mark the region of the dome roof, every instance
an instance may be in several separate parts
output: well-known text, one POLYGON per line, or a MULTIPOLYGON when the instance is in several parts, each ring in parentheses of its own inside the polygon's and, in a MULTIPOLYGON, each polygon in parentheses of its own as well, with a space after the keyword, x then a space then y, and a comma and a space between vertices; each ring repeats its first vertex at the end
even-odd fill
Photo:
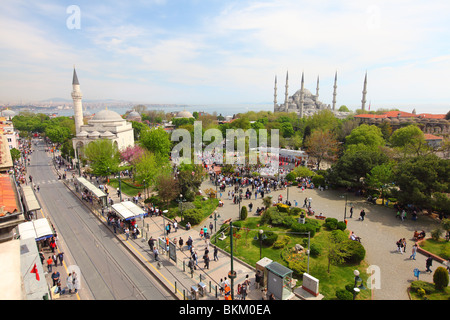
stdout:
POLYGON ((2 116, 8 117, 12 117, 16 115, 16 112, 15 112, 11 110, 7 109, 2 111, 1 112, 2 116))
POLYGON ((189 112, 185 110, 178 112, 176 117, 179 118, 193 118, 193 115, 189 112))
POLYGON ((91 121, 120 121, 124 119, 116 112, 110 110, 104 109, 106 110, 102 110, 95 114, 91 121))
POLYGON ((78 136, 76 137, 84 137, 88 136, 88 133, 86 131, 82 131, 76 135, 78 136))
POLYGON ((133 111, 129 113, 127 117, 127 119, 130 118, 141 118, 141 116, 138 112, 134 111, 133 111))

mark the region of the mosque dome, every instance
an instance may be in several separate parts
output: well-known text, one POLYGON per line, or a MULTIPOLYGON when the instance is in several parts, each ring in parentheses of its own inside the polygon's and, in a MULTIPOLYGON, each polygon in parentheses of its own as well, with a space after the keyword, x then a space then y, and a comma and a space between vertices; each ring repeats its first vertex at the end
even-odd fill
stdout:
POLYGON ((77 137, 87 137, 88 135, 89 134, 85 131, 81 131, 81 132, 77 134, 77 137))
POLYGON ((110 110, 104 109, 106 110, 102 110, 95 114, 91 121, 98 121, 105 122, 112 121, 110 122, 117 121, 122 121, 123 119, 118 113, 110 110))
POLYGON ((176 118, 193 118, 193 115, 189 112, 185 110, 178 112, 176 118))
POLYGON ((1 115, 5 117, 9 117, 7 118, 11 117, 11 118, 15 116, 16 114, 17 113, 11 110, 7 109, 2 111, 1 110, 1 115))

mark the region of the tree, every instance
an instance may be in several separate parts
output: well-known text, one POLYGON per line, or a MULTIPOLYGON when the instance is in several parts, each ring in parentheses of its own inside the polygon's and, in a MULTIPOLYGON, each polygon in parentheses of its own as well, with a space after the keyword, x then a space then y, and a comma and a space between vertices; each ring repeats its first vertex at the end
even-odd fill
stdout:
POLYGON ((362 124, 358 127, 352 130, 351 134, 345 138, 345 144, 347 149, 351 145, 355 145, 362 144, 366 146, 372 147, 376 147, 383 146, 385 143, 381 130, 377 126, 373 125, 362 124))
POLYGON ((433 282, 435 285, 436 290, 443 290, 448 286, 449 282, 449 276, 448 271, 443 267, 441 266, 437 268, 433 275, 433 282))
POLYGON ((180 193, 178 183, 176 179, 170 174, 159 174, 155 180, 156 184, 156 189, 158 193, 159 198, 166 204, 166 208, 168 208, 169 203, 178 197, 180 193))
POLYGON ((202 183, 205 176, 205 173, 201 165, 190 164, 186 164, 182 163, 179 167, 179 171, 177 177, 178 182, 180 189, 181 194, 189 201, 193 201, 202 183))
POLYGON ((397 198, 401 204, 414 204, 420 207, 432 209, 433 205, 433 199, 432 195, 435 193, 450 193, 450 162, 433 154, 424 156, 410 157, 398 163, 394 170, 394 181, 399 188, 397 198))
POLYGON ((328 239, 328 253, 327 251, 328 267, 327 272, 330 273, 330 268, 331 264, 340 264, 344 262, 346 258, 350 256, 351 254, 350 249, 349 242, 345 241, 346 240, 341 241, 333 236, 332 232, 328 239))
POLYGON ((242 206, 240 213, 240 220, 244 220, 246 219, 248 214, 246 206, 242 206))
POLYGON ((382 203, 384 206, 384 196, 383 189, 387 184, 392 182, 393 178, 392 164, 388 163, 383 163, 372 168, 369 174, 367 174, 366 183, 369 187, 372 187, 378 190, 381 189, 382 203))
POLYGON ((334 137, 329 130, 315 130, 308 138, 305 144, 305 146, 309 155, 316 160, 317 169, 320 169, 320 163, 325 160, 328 161, 332 161, 336 159, 338 148, 338 143, 334 137))
POLYGON ((141 145, 145 147, 148 151, 153 152, 156 156, 168 159, 172 144, 168 133, 162 128, 160 127, 156 129, 146 130, 141 133, 141 137, 139 141, 141 145))
POLYGON ((283 122, 281 125, 281 135, 286 138, 292 137, 294 134, 294 130, 292 124, 289 122, 283 122))
POLYGON ((333 166, 329 171, 328 180, 333 184, 338 186, 358 188, 363 188, 363 180, 371 171, 375 166, 387 163, 389 159, 386 154, 382 152, 380 148, 375 148, 361 144, 356 145, 351 145, 333 166))
POLYGON ((423 133, 421 129, 415 125, 410 125, 405 127, 398 129, 391 134, 390 140, 391 146, 398 149, 403 152, 405 156, 412 154, 417 156, 426 153, 429 149, 423 133))
POLYGON ((347 106, 343 105, 337 110, 340 112, 348 112, 350 111, 347 106))
POLYGON ((14 148, 13 147, 10 151, 12 160, 14 161, 12 162, 19 160, 21 157, 21 153, 18 149, 14 148))
POLYGON ((106 177, 112 173, 119 172, 120 154, 118 150, 116 145, 111 140, 103 139, 93 141, 82 148, 82 153, 90 163, 90 166, 94 175, 106 177))
POLYGON ((135 171, 136 180, 143 184, 144 180, 147 187, 155 185, 158 175, 167 173, 170 169, 168 166, 160 162, 159 158, 154 154, 145 150, 142 155, 131 163, 134 165, 135 171))

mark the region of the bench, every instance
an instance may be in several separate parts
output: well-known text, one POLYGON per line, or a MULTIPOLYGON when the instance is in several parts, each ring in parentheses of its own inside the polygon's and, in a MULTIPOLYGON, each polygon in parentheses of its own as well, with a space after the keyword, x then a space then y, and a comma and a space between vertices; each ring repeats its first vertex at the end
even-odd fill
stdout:
POLYGON ((315 218, 320 220, 324 220, 327 218, 324 216, 320 216, 316 215, 315 218))

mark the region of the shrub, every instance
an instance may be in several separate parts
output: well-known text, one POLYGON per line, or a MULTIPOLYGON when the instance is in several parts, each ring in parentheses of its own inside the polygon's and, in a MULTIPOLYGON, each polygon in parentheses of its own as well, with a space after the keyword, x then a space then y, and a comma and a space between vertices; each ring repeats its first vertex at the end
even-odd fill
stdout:
POLYGON ((340 289, 336 291, 336 296, 338 300, 353 300, 353 294, 349 291, 345 289, 340 289))
POLYGON ((247 218, 248 214, 246 206, 243 206, 241 209, 240 216, 240 220, 245 220, 247 218))
POLYGON ((442 230, 440 227, 439 227, 435 228, 435 229, 431 231, 431 236, 433 240, 438 241, 441 236, 443 231, 442 230))
MULTIPOLYGON (((302 224, 296 222, 291 225, 291 229, 293 232, 304 233, 310 232, 310 237, 314 237, 316 231, 316 227, 315 226, 308 223, 302 224)), ((306 235, 307 234, 303 235, 306 236, 306 235)))
POLYGON ((433 276, 433 280, 436 290, 442 290, 448 286, 449 282, 449 278, 448 271, 443 267, 438 267, 434 273, 433 276))
POLYGON ((290 242, 291 238, 288 236, 286 236, 281 239, 279 239, 273 244, 273 248, 276 249, 280 249, 284 247, 290 242))
POLYGON ((144 200, 144 204, 151 203, 155 206, 159 206, 161 203, 160 199, 158 199, 160 198, 154 195, 152 195, 152 196, 144 200))
POLYGON ((349 263, 353 263, 357 264, 361 262, 365 257, 366 252, 363 246, 360 242, 347 239, 349 247, 349 251, 350 255, 344 260, 349 263))
POLYGON ((270 222, 272 225, 281 226, 283 225, 283 222, 286 217, 287 217, 287 213, 276 210, 270 212, 270 222))
MULTIPOLYGON (((316 257, 320 255, 321 253, 321 247, 314 243, 310 243, 310 254, 312 257, 316 257)), ((306 245, 307 247, 307 244, 306 245)))
POLYGON ((266 238, 262 240, 262 243, 266 246, 271 246, 276 242, 278 238, 278 234, 275 233, 271 231, 265 231, 264 233, 266 237, 266 238))
POLYGON ((288 213, 289 213, 290 209, 291 208, 287 205, 283 204, 277 204, 277 208, 279 212, 288 213))
POLYGON ((338 220, 334 218, 327 218, 325 221, 324 225, 327 229, 332 230, 338 229, 337 228, 338 222, 338 220))
POLYGON ((337 229, 344 231, 346 229, 347 225, 346 226, 345 222, 341 221, 337 223, 337 229))
POLYGON ((286 228, 290 228, 292 225, 293 224, 297 222, 297 220, 291 216, 286 216, 283 220, 283 226, 288 227, 286 228))
POLYGON ((316 186, 324 186, 325 184, 325 179, 322 175, 318 174, 316 174, 312 179, 312 181, 315 187, 316 186))
POLYGON ((434 290, 433 284, 424 281, 418 280, 420 281, 413 281, 411 284, 411 291, 414 292, 419 292, 417 291, 421 289, 423 290, 428 294, 432 293, 434 290))
POLYGON ((289 215, 300 215, 302 211, 302 209, 297 207, 291 207, 289 213, 289 215))
POLYGON ((183 214, 183 217, 186 222, 190 222, 191 225, 196 225, 200 223, 203 219, 203 216, 201 210, 197 209, 188 209, 190 210, 186 210, 183 214))
POLYGON ((425 296, 426 292, 423 288, 419 288, 417 291, 418 296, 422 298, 425 296))
POLYGON ((293 276, 299 278, 301 278, 303 275, 307 270, 307 265, 305 261, 297 260, 292 260, 290 261, 286 261, 288 262, 288 266, 293 272, 293 276))
POLYGON ((338 230, 333 230, 331 233, 331 238, 332 238, 334 242, 339 243, 344 241, 348 239, 348 237, 346 233, 344 231, 337 229, 338 230))

